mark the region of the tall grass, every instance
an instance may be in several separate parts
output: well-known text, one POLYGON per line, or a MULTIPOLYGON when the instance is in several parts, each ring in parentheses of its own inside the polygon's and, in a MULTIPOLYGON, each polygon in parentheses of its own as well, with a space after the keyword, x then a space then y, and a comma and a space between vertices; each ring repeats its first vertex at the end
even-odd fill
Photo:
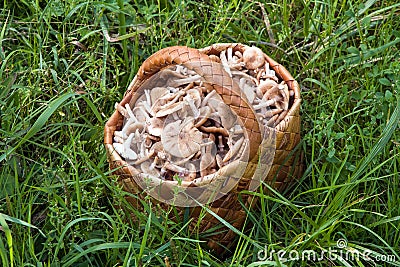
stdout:
POLYGON ((395 1, 358 0, 344 1, 308 1, 278 0, 270 2, 230 1, 68 1, 11 1, 2 1, 0 9, 0 266, 167 266, 167 261, 173 266, 400 266, 400 155, 399 107, 400 69, 400 4, 395 1), (245 229, 235 229, 221 218, 216 219, 238 233, 237 245, 223 258, 211 254, 202 244, 209 233, 195 233, 188 228, 189 217, 178 223, 169 220, 167 215, 175 210, 160 211, 148 200, 142 200, 145 211, 139 212, 128 202, 126 196, 135 197, 123 191, 108 168, 102 142, 104 124, 113 111, 114 103, 121 99, 126 87, 145 58, 161 48, 174 45, 203 47, 218 42, 240 42, 258 46, 286 67, 302 85, 302 141, 300 147, 305 157, 305 174, 284 192, 246 192, 259 199, 257 208, 249 210, 245 229), (295 254, 313 250, 321 257, 315 260, 297 259, 295 254), (355 251, 369 255, 369 259, 345 256, 355 251), (338 240, 347 244, 341 250, 337 250, 338 240))

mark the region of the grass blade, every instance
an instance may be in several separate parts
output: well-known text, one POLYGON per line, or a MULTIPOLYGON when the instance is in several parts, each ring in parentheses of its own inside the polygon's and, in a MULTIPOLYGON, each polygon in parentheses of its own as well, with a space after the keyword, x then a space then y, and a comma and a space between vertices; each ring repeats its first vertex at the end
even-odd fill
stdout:
POLYGON ((18 148, 39 131, 40 131, 50 117, 64 102, 76 94, 74 93, 64 93, 66 94, 62 95, 56 99, 49 103, 48 107, 46 109, 39 117, 33 125, 21 140, 15 146, 8 149, 5 153, 0 156, 0 162, 4 160, 14 151, 18 148))

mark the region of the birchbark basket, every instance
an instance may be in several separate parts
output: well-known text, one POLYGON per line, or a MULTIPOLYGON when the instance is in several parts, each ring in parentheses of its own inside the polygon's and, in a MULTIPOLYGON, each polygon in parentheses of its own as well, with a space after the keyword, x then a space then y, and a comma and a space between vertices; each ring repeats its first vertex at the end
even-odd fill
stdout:
MULTIPOLYGON (((223 195, 207 205, 210 210, 239 230, 243 227, 247 215, 242 205, 249 208, 255 204, 252 196, 245 194, 239 194, 244 190, 248 190, 254 182, 254 177, 259 170, 260 160, 264 160, 270 155, 265 133, 270 133, 257 119, 256 112, 247 100, 245 95, 235 83, 224 72, 222 68, 215 67, 215 63, 210 59, 210 55, 218 56, 224 50, 229 49, 243 53, 250 46, 228 43, 230 44, 216 44, 205 48, 199 49, 177 46, 163 49, 157 52, 144 61, 119 104, 123 106, 130 103, 134 103, 137 93, 146 82, 160 71, 170 66, 184 64, 193 66, 207 84, 209 90, 215 90, 225 103, 240 119, 245 130, 244 134, 248 142, 248 152, 245 166, 240 176, 234 179, 234 185, 229 187, 229 191, 221 189, 223 195), (260 147, 265 149, 260 153, 260 147)), ((277 123, 273 125, 274 137, 273 149, 275 152, 267 165, 267 172, 261 172, 263 181, 280 192, 292 181, 301 175, 302 169, 299 153, 292 153, 300 140, 300 118, 299 114, 301 98, 298 84, 287 70, 264 53, 265 60, 274 71, 279 80, 284 81, 293 93, 289 102, 289 108, 277 118, 277 123)), ((147 196, 137 181, 140 171, 128 163, 115 150, 113 146, 114 133, 122 128, 124 121, 124 116, 116 109, 104 127, 104 141, 110 168, 117 177, 124 190, 138 196, 138 198, 129 197, 129 201, 138 209, 142 209, 139 199, 147 196)), ((192 222, 190 226, 192 230, 202 233, 222 225, 218 219, 208 212, 204 213, 203 207, 198 206, 189 207, 192 222)), ((209 249, 217 253, 221 253, 232 247, 236 234, 227 228, 221 227, 214 235, 210 234, 206 241, 209 249)), ((163 181, 163 186, 160 191, 164 198, 171 198, 174 187, 182 187, 184 191, 202 185, 214 183, 215 176, 198 178, 193 181, 177 183, 173 181, 163 181)), ((226 167, 221 175, 225 176, 234 173, 236 168, 242 168, 244 165, 236 166, 234 162, 226 167)), ((186 208, 176 207, 178 214, 182 219, 186 208)), ((161 207, 168 208, 170 204, 153 199, 161 207)), ((151 181, 155 184, 160 181, 151 181)))

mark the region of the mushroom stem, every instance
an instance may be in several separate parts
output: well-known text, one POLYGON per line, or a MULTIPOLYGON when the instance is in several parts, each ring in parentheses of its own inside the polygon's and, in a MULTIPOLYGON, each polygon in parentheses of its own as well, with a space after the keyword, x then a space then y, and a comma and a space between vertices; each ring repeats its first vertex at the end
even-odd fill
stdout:
POLYGON ((191 83, 197 81, 201 79, 201 76, 199 75, 196 75, 186 78, 175 80, 174 83, 175 87, 178 87, 185 84, 191 83))
POLYGON ((227 50, 227 59, 229 61, 227 62, 232 61, 233 54, 232 51, 232 47, 229 47, 227 50))
POLYGON ((224 163, 221 156, 218 154, 216 156, 216 162, 218 167, 221 168, 224 166, 224 163))
POLYGON ((264 102, 259 103, 261 104, 255 105, 253 106, 254 110, 258 110, 262 108, 274 105, 276 101, 275 99, 271 99, 264 102))
POLYGON ((151 104, 151 98, 149 90, 144 90, 145 92, 146 99, 147 103, 151 106, 152 102, 151 104))
POLYGON ((216 92, 217 91, 213 90, 209 92, 204 98, 201 104, 201 108, 202 107, 206 106, 209 100, 212 96, 216 94, 216 92))
POLYGON ((129 104, 127 103, 125 106, 127 112, 130 119, 131 119, 135 122, 139 122, 138 121, 133 112, 129 104))
POLYGON ((220 134, 218 137, 218 144, 219 152, 222 152, 220 153, 224 152, 224 149, 223 138, 220 134))
POLYGON ((189 172, 186 168, 179 166, 178 166, 174 164, 169 162, 165 162, 163 166, 163 168, 167 169, 174 172, 186 174, 189 172))
POLYGON ((202 117, 200 121, 199 121, 193 126, 197 128, 201 126, 207 121, 211 114, 211 108, 207 108, 206 110, 206 114, 202 117))
POLYGON ((180 91, 178 92, 177 92, 173 99, 166 104, 162 106, 160 106, 160 110, 168 108, 177 102, 181 96, 185 94, 185 92, 184 91, 180 91))
POLYGON ((224 69, 228 74, 231 78, 232 76, 232 72, 231 74, 230 68, 228 64, 228 61, 225 54, 226 51, 225 50, 220 53, 220 55, 221 63, 224 69))
POLYGON ((209 126, 211 127, 200 126, 199 129, 204 132, 211 133, 216 133, 220 134, 224 136, 229 136, 229 134, 227 130, 223 128, 219 127, 209 126))
POLYGON ((126 118, 128 118, 128 114, 126 109, 121 105, 119 103, 115 103, 115 107, 121 114, 123 116, 126 118))
POLYGON ((189 97, 185 99, 191 110, 195 119, 197 119, 199 117, 200 113, 198 109, 195 105, 194 100, 191 98, 189 97))
POLYGON ((146 121, 150 120, 151 118, 143 106, 141 106, 143 105, 139 106, 139 109, 146 118, 146 121))

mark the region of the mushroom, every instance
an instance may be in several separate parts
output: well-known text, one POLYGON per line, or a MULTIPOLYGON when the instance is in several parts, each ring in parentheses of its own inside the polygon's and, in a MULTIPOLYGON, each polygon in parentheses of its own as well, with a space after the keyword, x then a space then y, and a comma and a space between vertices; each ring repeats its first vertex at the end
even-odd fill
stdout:
POLYGON ((212 112, 209 117, 208 121, 212 123, 211 124, 215 125, 216 126, 220 126, 221 124, 221 119, 218 113, 216 112, 212 112))
POLYGON ((194 181, 192 180, 196 179, 196 174, 197 170, 195 165, 193 163, 189 163, 189 162, 185 164, 185 166, 187 169, 189 173, 188 174, 185 178, 184 180, 187 181, 194 181))
POLYGON ((120 137, 124 139, 126 139, 128 135, 127 132, 128 127, 133 123, 137 123, 138 121, 134 114, 133 113, 128 103, 127 105, 126 103, 125 108, 119 104, 117 103, 116 102, 115 106, 118 111, 126 118, 122 129, 121 132, 122 133, 120 137))
POLYGON ((195 75, 188 77, 177 80, 176 79, 173 83, 173 87, 178 87, 185 84, 189 84, 193 82, 195 82, 201 80, 202 77, 201 76, 196 74, 197 75, 195 75))
POLYGON ((235 51, 234 55, 240 60, 241 60, 243 56, 241 52, 238 50, 236 51, 235 51))
POLYGON ((137 131, 143 132, 145 127, 145 124, 140 122, 136 122, 136 123, 131 124, 126 127, 125 128, 126 131, 122 133, 126 134, 126 136, 128 136, 132 133, 136 132, 137 131))
POLYGON ((121 114, 123 116, 126 118, 128 118, 128 114, 126 109, 121 105, 119 103, 115 103, 115 109, 117 109, 121 114))
POLYGON ((223 167, 225 163, 223 162, 222 158, 218 153, 215 158, 216 160, 217 165, 220 169, 221 168, 223 167))
POLYGON ((163 147, 161 143, 162 142, 157 142, 153 144, 153 145, 145 156, 139 159, 132 163, 135 165, 138 165, 148 160, 152 157, 155 156, 159 159, 160 158, 155 155, 161 154, 163 151, 163 147))
POLYGON ((164 124, 164 120, 157 117, 154 117, 149 119, 147 127, 148 133, 154 136, 158 136, 159 137, 161 136, 164 124))
POLYGON ((201 107, 208 105, 213 108, 216 109, 216 105, 218 105, 218 103, 223 102, 223 100, 220 95, 217 94, 215 90, 213 90, 209 92, 208 93, 203 99, 201 105, 201 107))
POLYGON ((267 102, 272 100, 276 107, 279 109, 287 110, 288 109, 289 101, 289 93, 288 88, 284 81, 278 85, 273 87, 268 91, 264 94, 263 99, 267 102))
POLYGON ((124 126, 121 131, 115 131, 114 134, 114 140, 117 142, 122 143, 127 139, 130 134, 135 132, 138 128, 141 131, 143 131, 145 125, 141 122, 135 122, 133 123, 124 125, 124 126))
POLYGON ((260 84, 259 83, 259 81, 255 78, 248 74, 242 71, 236 70, 232 70, 233 78, 237 79, 235 80, 240 80, 240 78, 244 78, 248 80, 253 82, 256 85, 260 84))
POLYGON ((182 90, 180 92, 179 90, 173 93, 169 93, 169 94, 165 96, 160 98, 159 100, 164 101, 169 101, 169 102, 161 106, 160 104, 160 109, 163 109, 168 107, 175 103, 179 100, 181 96, 185 95, 186 92, 182 90))
POLYGON ((144 105, 139 105, 135 107, 132 111, 137 120, 142 122, 147 121, 151 118, 150 117, 146 110, 143 106, 144 105))
POLYGON ((262 98, 265 93, 270 90, 276 86, 278 86, 278 83, 272 80, 268 79, 264 80, 261 80, 259 85, 258 86, 256 90, 257 96, 260 98, 262 98))
POLYGON ((200 126, 199 129, 204 132, 218 134, 220 134, 224 136, 229 136, 229 134, 227 130, 225 128, 221 127, 217 127, 211 126, 207 127, 203 126, 200 126))
POLYGON ((176 165, 170 162, 166 161, 162 167, 162 169, 166 169, 176 173, 180 173, 184 175, 188 174, 189 172, 186 168, 176 165))
POLYGON ((265 61, 264 53, 259 48, 255 47, 250 47, 245 50, 243 54, 243 62, 244 62, 247 69, 254 70, 264 65, 265 61))
POLYGON ((202 141, 202 133, 198 129, 194 127, 194 119, 190 117, 184 119, 184 121, 180 120, 167 124, 164 128, 164 130, 161 136, 161 141, 166 151, 172 155, 177 157, 186 158, 199 151, 201 146, 200 145, 202 141))
POLYGON ((234 55, 233 56, 233 52, 232 47, 230 47, 226 50, 227 52, 227 56, 228 66, 230 67, 232 75, 233 75, 233 70, 231 69, 241 70, 245 65, 244 61, 243 63, 242 60, 242 53, 241 55, 240 51, 236 51, 234 55))
POLYGON ((187 68, 181 65, 176 65, 176 69, 175 71, 180 74, 185 75, 189 74, 188 73, 188 72, 187 68))
POLYGON ((209 55, 209 58, 213 61, 217 63, 221 63, 221 60, 218 56, 214 55, 209 55))
POLYGON ((133 133, 131 133, 128 138, 127 138, 123 144, 119 143, 113 143, 113 146, 117 153, 127 160, 134 160, 138 158, 137 153, 130 148, 130 145, 135 134, 133 133))
POLYGON ((186 75, 184 75, 181 73, 173 70, 169 68, 166 68, 159 72, 159 83, 158 81, 157 85, 162 85, 176 87, 180 86, 176 84, 176 80, 181 79, 185 79, 186 77, 186 75))
POLYGON ((151 134, 145 133, 144 136, 144 142, 145 148, 149 149, 152 146, 154 138, 153 140, 151 136, 151 134))

